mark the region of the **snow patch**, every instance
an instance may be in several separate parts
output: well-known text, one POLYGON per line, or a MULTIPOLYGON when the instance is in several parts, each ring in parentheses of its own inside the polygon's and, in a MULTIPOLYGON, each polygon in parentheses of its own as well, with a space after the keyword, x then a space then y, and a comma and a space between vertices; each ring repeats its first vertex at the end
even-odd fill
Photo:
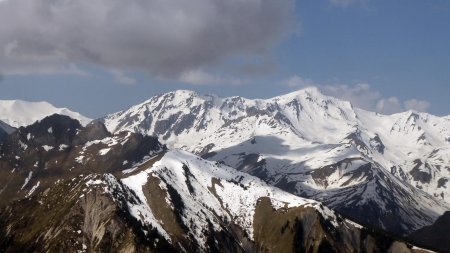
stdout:
POLYGON ((26 198, 27 198, 32 195, 39 186, 40 185, 40 181, 38 181, 36 185, 33 186, 31 190, 30 190, 26 196, 26 198))
POLYGON ((112 148, 103 148, 105 149, 101 149, 98 153, 99 155, 103 156, 107 154, 111 149, 112 148))
POLYGON ((61 144, 59 147, 59 151, 63 151, 69 147, 69 146, 65 144, 61 144))
POLYGON ((32 176, 33 173, 34 172, 30 171, 26 179, 25 180, 24 184, 22 185, 21 190, 28 184, 32 176))
POLYGON ((47 152, 53 149, 55 148, 52 146, 47 145, 43 145, 42 148, 47 152))
POLYGON ((77 157, 76 156, 75 161, 78 163, 83 164, 83 161, 85 157, 84 155, 81 155, 77 157))

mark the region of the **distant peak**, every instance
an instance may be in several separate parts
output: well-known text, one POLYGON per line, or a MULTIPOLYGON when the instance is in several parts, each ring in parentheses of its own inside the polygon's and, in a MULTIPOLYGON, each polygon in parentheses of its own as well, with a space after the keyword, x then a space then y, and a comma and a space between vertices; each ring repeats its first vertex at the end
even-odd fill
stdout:
POLYGON ((328 97, 322 93, 322 92, 318 87, 314 86, 309 86, 289 93, 284 95, 278 96, 279 97, 284 97, 301 96, 320 97, 328 97))
POLYGON ((45 101, 26 101, 18 99, 16 100, 0 100, 0 104, 4 106, 14 106, 31 105, 39 105, 52 106, 51 104, 45 101))
POLYGON ((299 90, 299 92, 309 93, 312 94, 323 95, 322 91, 316 86, 310 86, 299 90))
POLYGON ((169 92, 177 96, 198 96, 198 95, 195 91, 189 90, 176 90, 172 92, 169 92))
MULTIPOLYGON (((330 100, 337 101, 341 101, 340 99, 330 96, 324 94, 320 89, 320 88, 314 86, 310 86, 310 87, 303 88, 292 92, 287 94, 278 96, 271 99, 270 100, 274 99, 277 100, 291 100, 297 98, 302 98, 311 100, 315 101, 330 100)), ((346 101, 342 101, 343 103, 347 103, 346 101)))
POLYGON ((44 101, 36 102, 31 102, 20 100, 0 100, 0 119, 9 125, 13 127, 17 127, 30 125, 37 121, 42 119, 53 114, 60 114, 69 116, 80 121, 84 126, 92 120, 76 112, 74 112, 66 108, 58 108, 49 103, 44 101))

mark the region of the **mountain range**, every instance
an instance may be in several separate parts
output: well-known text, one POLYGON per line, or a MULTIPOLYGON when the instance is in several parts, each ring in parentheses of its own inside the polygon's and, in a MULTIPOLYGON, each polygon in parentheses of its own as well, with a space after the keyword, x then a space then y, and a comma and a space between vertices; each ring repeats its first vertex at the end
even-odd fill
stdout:
POLYGON ((257 178, 217 162, 208 161, 185 151, 168 149, 155 138, 131 132, 110 134, 102 123, 94 122, 83 128, 78 121, 65 116, 53 115, 26 127, 22 127, 10 135, 0 146, 1 197, 0 212, 0 248, 4 252, 251 252, 381 252, 401 250, 408 252, 418 252, 409 243, 390 237, 347 220, 318 202, 293 195, 265 183, 257 178))
POLYGON ((51 109, 35 114, 23 107, 30 114, 8 113, 0 108, 0 172, 0 246, 6 252, 76 250, 91 252, 274 252, 421 252, 412 244, 447 253, 449 244, 433 241, 436 228, 450 207, 450 191, 447 186, 450 175, 450 117, 441 117, 411 111, 390 115, 383 115, 356 108, 348 102, 323 95, 317 88, 309 88, 269 99, 223 98, 182 90, 159 95, 123 111, 92 121, 68 110, 51 109))
POLYGON ((168 147, 186 150, 210 160, 222 162, 227 165, 260 178, 268 183, 300 196, 317 200, 362 224, 371 224, 388 231, 404 235, 432 223, 449 208, 450 190, 447 185, 450 174, 450 119, 412 111, 391 115, 383 115, 355 108, 348 102, 323 95, 317 88, 309 88, 282 96, 264 100, 253 100, 240 97, 221 98, 209 95, 201 96, 191 91, 177 91, 153 97, 146 101, 121 112, 106 116, 103 121, 112 133, 126 130, 159 137, 168 147))

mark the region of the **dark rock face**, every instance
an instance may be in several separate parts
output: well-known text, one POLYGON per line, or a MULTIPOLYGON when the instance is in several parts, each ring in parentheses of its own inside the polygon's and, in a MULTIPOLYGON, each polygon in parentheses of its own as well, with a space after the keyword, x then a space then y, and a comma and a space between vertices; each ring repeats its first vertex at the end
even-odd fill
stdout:
POLYGON ((22 127, 7 137, 0 145, 0 201, 0 206, 7 204, 11 200, 23 198, 35 190, 39 191, 48 187, 58 180, 69 178, 80 174, 95 173, 117 173, 129 168, 147 156, 163 151, 165 147, 156 138, 132 133, 121 133, 114 135, 109 134, 102 123, 93 123, 84 128, 78 122, 66 116, 52 115, 28 127, 22 127))
POLYGON ((385 147, 383 143, 378 135, 376 135, 371 139, 370 140, 370 145, 378 151, 379 153, 384 154, 385 147))
POLYGON ((78 133, 74 141, 73 140, 73 145, 81 145, 89 141, 91 141, 103 139, 111 136, 111 135, 106 128, 103 123, 102 123, 98 121, 94 121, 89 124, 83 129, 78 133))
POLYGON ((430 170, 427 165, 428 164, 423 164, 421 160, 416 160, 414 161, 415 165, 413 169, 412 169, 410 173, 413 178, 415 181, 419 181, 423 183, 429 183, 431 179, 431 175, 430 170), (423 166, 429 171, 427 172, 419 169, 423 166))
POLYGON ((66 116, 55 114, 45 118, 38 122, 26 127, 21 127, 17 133, 11 140, 13 142, 20 138, 27 139, 30 144, 36 146, 48 145, 51 146, 58 146, 62 144, 70 144, 73 140, 78 130, 82 128, 82 127, 78 121, 66 116))
POLYGON ((259 200, 255 214, 255 239, 258 247, 256 252, 345 252, 389 252, 400 245, 407 249, 403 252, 412 252, 407 244, 395 240, 383 234, 370 229, 365 229, 360 230, 350 227, 345 226, 334 228, 330 221, 323 218, 318 211, 312 208, 303 208, 305 207, 275 210, 271 207, 270 200, 265 197, 259 200))
POLYGON ((8 133, 1 128, 0 129, 0 142, 1 142, 6 139, 6 138, 8 135, 8 133))
POLYGON ((446 187, 446 185, 449 180, 446 178, 440 178, 438 181, 438 188, 445 187, 446 187))
POLYGON ((432 249, 441 252, 446 253, 450 252, 450 211, 443 214, 433 225, 425 227, 421 229, 416 231, 408 237, 418 245, 432 249))
POLYGON ((2 121, 0 121, 0 142, 1 142, 6 139, 7 136, 13 132, 14 132, 15 129, 10 126, 2 121))

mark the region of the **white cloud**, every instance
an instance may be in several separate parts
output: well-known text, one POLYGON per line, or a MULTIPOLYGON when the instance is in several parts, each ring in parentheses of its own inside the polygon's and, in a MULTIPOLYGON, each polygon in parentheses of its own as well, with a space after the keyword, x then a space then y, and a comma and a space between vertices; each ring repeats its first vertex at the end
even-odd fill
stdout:
POLYGON ((391 114, 399 112, 406 110, 405 109, 402 105, 400 101, 397 97, 390 97, 388 98, 382 98, 377 101, 376 106, 376 111, 385 114, 391 114))
POLYGON ((404 102, 404 107, 409 110, 423 111, 427 111, 431 105, 428 101, 412 99, 411 99, 404 102))
POLYGON ((327 95, 350 101, 356 106, 360 108, 367 109, 371 109, 375 108, 377 102, 381 96, 379 92, 371 89, 370 85, 365 83, 359 83, 354 85, 338 84, 326 85, 320 86, 321 90, 327 95))
POLYGON ((429 109, 430 103, 426 101, 414 99, 407 100, 402 102, 398 97, 383 97, 379 91, 375 90, 368 83, 358 83, 353 85, 341 84, 337 84, 323 85, 316 83, 310 79, 300 77, 300 76, 295 75, 281 82, 281 84, 292 88, 302 88, 312 86, 318 87, 324 94, 348 101, 349 101, 356 107, 385 114, 389 114, 401 112, 407 110, 413 110, 425 112, 429 109))
POLYGON ((187 71, 181 74, 179 78, 179 81, 190 84, 195 85, 241 85, 246 83, 246 81, 244 80, 219 76, 208 73, 200 69, 196 69, 198 70, 193 70, 187 71))
POLYGON ((305 79, 299 76, 295 75, 290 78, 282 82, 285 85, 289 87, 301 87, 316 86, 316 85, 313 81, 309 79, 305 79))
POLYGON ((126 69, 149 72, 155 76, 177 78, 181 73, 219 62, 234 56, 251 56, 264 54, 290 30, 293 23, 293 0, 172 0, 168 1, 140 0, 13 0, 0 2, 0 69, 4 74, 17 73, 29 73, 58 71, 57 67, 67 63, 94 65, 109 69, 126 69))

